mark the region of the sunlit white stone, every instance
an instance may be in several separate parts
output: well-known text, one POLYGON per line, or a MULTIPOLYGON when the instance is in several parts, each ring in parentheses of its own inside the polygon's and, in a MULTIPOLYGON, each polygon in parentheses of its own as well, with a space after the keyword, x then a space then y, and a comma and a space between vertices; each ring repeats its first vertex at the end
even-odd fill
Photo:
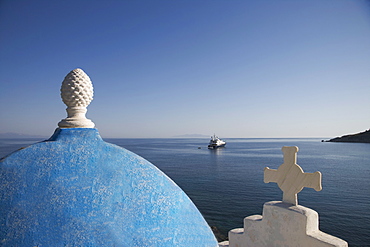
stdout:
POLYGON ((93 99, 93 88, 92 83, 88 75, 81 69, 77 68, 66 75, 62 83, 61 90, 61 96, 63 101, 67 106, 67 117, 59 122, 58 125, 61 128, 94 128, 95 124, 91 120, 87 119, 85 115, 87 111, 87 107, 93 99))
POLYGON ((264 171, 264 182, 266 183, 273 182, 277 183, 279 187, 283 192, 283 202, 292 204, 294 205, 298 205, 297 194, 305 187, 312 188, 319 192, 322 188, 321 183, 322 176, 320 172, 310 173, 304 173, 303 169, 297 164, 296 165, 297 157, 298 147, 294 146, 292 147, 283 147, 282 150, 284 154, 284 163, 276 170, 266 167, 264 171))

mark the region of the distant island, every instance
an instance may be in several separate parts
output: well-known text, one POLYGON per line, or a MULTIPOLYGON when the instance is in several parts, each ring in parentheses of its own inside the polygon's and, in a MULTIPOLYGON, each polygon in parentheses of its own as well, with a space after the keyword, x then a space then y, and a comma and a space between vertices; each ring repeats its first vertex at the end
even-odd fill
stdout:
POLYGON ((204 138, 209 137, 208 135, 198 134, 183 134, 185 135, 180 135, 172 136, 175 138, 204 138))
POLYGON ((8 132, 6 133, 0 133, 0 138, 8 139, 9 138, 15 139, 24 138, 46 138, 46 136, 36 135, 25 134, 21 133, 8 132))
POLYGON ((326 142, 346 142, 363 143, 370 143, 370 129, 356 134, 345 135, 341 137, 337 137, 329 140, 326 142))

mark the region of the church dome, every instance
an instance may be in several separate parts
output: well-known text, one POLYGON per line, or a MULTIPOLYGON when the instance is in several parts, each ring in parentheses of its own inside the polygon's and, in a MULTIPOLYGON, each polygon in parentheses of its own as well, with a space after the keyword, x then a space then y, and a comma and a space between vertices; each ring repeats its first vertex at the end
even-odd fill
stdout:
POLYGON ((197 208, 185 193, 168 177, 155 166, 141 157, 123 148, 103 141, 96 128, 75 127, 75 118, 70 116, 64 124, 73 119, 73 127, 58 128, 51 138, 17 151, 0 160, 0 242, 2 246, 154 246, 219 246, 210 228, 197 208))

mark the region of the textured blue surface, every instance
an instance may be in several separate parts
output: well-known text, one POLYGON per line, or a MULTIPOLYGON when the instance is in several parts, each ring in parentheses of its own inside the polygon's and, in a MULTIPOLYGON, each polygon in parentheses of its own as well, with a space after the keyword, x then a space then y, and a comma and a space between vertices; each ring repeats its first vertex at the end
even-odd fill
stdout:
POLYGON ((188 197, 176 184, 153 165, 139 156, 127 150, 103 141, 96 129, 74 128, 76 129, 59 129, 48 141, 37 143, 13 153, 0 161, 0 246, 217 246, 217 242, 203 217, 188 197))

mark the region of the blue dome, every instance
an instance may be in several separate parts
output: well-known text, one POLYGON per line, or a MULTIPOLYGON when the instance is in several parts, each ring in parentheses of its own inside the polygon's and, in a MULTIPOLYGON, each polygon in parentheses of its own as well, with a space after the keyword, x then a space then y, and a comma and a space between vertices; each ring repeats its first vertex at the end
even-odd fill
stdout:
POLYGON ((0 161, 0 242, 2 246, 166 246, 219 246, 211 230, 198 210, 185 193, 170 179, 156 167, 141 157, 123 148, 104 142, 96 129, 82 128, 72 128, 70 129, 58 129, 49 140, 35 144, 13 153, 0 161))

